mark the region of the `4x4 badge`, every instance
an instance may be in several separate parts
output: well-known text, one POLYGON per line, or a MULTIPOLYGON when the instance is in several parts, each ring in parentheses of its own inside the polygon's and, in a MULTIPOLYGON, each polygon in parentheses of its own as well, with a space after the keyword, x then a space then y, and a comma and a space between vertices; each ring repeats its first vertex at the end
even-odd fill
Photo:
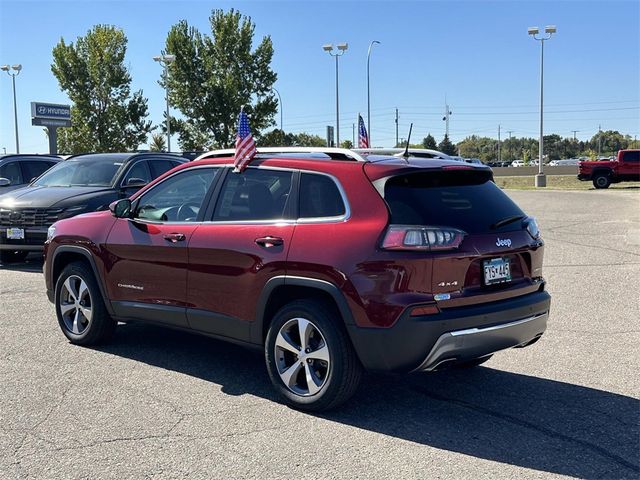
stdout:
POLYGON ((507 238, 508 239, 501 239, 498 237, 496 242, 496 246, 500 247, 503 246, 511 247, 512 242, 511 239, 507 238))

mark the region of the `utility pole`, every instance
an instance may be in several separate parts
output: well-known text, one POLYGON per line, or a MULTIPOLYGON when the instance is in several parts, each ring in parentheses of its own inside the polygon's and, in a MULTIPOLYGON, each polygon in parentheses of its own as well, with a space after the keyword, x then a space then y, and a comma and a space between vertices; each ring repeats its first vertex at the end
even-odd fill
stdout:
POLYGON ((576 140, 577 142, 576 135, 576 134, 580 131, 576 130, 572 130, 574 143, 576 140))
POLYGON ((445 95, 445 115, 442 120, 446 122, 445 133, 445 134, 448 138, 449 134, 449 118, 452 113, 448 104, 445 95))
POLYGON ((509 136, 508 155, 510 160, 512 160, 512 146, 511 141, 512 137, 512 133, 514 133, 514 131, 507 131, 507 132, 509 136))
POLYGON ((501 160, 501 126, 499 123, 498 128, 498 162, 502 161, 501 160))
POLYGON ((602 156, 601 155, 601 148, 602 138, 601 131, 602 133, 601 126, 602 125, 599 125, 598 132, 598 157, 602 156))
POLYGON ((357 148, 357 146, 355 142, 355 123, 352 123, 352 148, 357 148))
POLYGON ((395 117, 396 135, 396 146, 398 146, 399 145, 398 140, 399 140, 398 131, 398 118, 399 120, 398 112, 398 108, 396 108, 395 111, 395 117))

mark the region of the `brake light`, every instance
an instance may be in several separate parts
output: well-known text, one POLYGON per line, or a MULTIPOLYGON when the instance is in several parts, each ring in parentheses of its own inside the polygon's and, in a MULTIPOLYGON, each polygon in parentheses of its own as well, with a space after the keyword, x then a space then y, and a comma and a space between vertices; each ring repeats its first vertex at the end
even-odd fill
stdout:
POLYGON ((390 250, 436 251, 450 250, 458 248, 462 242, 466 233, 458 229, 447 227, 415 226, 410 225, 389 225, 382 243, 382 248, 390 250))
POLYGON ((538 240, 540 237, 540 233, 539 228, 536 221, 534 217, 528 217, 524 222, 527 231, 533 239, 538 240))

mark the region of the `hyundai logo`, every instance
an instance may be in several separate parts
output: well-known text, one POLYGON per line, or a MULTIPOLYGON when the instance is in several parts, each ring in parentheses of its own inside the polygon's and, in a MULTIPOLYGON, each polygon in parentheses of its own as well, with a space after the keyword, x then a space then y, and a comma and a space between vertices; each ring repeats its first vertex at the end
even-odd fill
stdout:
POLYGON ((501 239, 498 237, 496 242, 496 246, 500 247, 504 246, 509 247, 511 247, 512 243, 511 239, 501 239))

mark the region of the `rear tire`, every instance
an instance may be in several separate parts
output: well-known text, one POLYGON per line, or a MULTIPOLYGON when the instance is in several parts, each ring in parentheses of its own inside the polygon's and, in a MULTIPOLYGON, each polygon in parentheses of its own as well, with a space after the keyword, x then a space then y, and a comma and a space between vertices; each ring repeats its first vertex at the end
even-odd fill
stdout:
POLYGON ((291 407, 306 411, 322 411, 334 408, 349 399, 356 391, 362 376, 362 367, 355 353, 342 323, 342 319, 331 311, 324 303, 313 300, 297 300, 286 305, 276 314, 269 328, 265 344, 265 356, 267 369, 275 389, 291 407))
POLYGON ((596 174, 593 178, 593 184, 596 189, 605 189, 609 187, 611 183, 611 178, 609 174, 603 173, 598 173, 600 174, 596 174))
POLYGON ((113 336, 117 323, 108 315, 99 287, 92 271, 85 262, 73 262, 66 266, 56 281, 55 292, 55 305, 58 322, 62 331, 71 343, 88 346, 106 342, 113 336))
POLYGON ((13 263, 21 262, 25 260, 28 255, 29 251, 22 251, 2 250, 0 253, 0 263, 6 264, 13 263))

